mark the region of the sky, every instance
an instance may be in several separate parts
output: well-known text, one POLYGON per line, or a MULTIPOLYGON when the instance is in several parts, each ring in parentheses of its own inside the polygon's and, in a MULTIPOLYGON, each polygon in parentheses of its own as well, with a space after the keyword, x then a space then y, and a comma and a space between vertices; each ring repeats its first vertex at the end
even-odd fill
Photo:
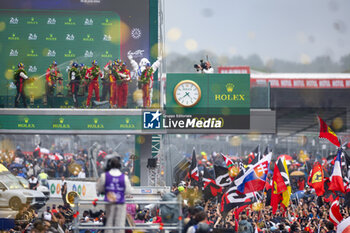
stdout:
POLYGON ((350 0, 344 0, 163 0, 164 8, 165 47, 166 53, 176 52, 184 55, 206 49, 219 55, 247 57, 254 54, 258 55, 265 61, 272 59, 280 59, 297 62, 307 63, 319 56, 330 56, 334 61, 338 61, 341 57, 350 53, 350 0))

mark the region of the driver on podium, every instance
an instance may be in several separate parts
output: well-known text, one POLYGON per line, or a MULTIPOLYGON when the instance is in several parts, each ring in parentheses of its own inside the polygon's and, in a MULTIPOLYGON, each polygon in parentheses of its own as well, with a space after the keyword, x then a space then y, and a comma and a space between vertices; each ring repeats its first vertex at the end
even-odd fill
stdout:
POLYGON ((94 91, 95 93, 96 101, 100 101, 99 91, 99 87, 98 78, 101 77, 102 77, 102 73, 100 69, 96 60, 93 60, 92 63, 92 67, 88 69, 86 73, 86 77, 85 77, 88 81, 89 82, 88 87, 88 96, 86 106, 89 107, 90 107, 90 101, 94 91))
MULTIPOLYGON (((131 184, 128 177, 120 171, 121 167, 121 161, 120 157, 112 157, 108 162, 104 173, 102 173, 99 179, 96 184, 96 189, 98 194, 102 193, 106 194, 104 200, 110 203, 106 205, 106 214, 107 218, 106 223, 106 227, 116 226, 119 227, 124 227, 126 219, 126 212, 125 195, 131 194, 132 189, 131 184)), ((126 231, 120 229, 118 230, 106 230, 105 233, 121 233, 126 231)))
POLYGON ((24 92, 24 88, 25 80, 29 79, 28 78, 26 71, 24 69, 24 65, 23 63, 19 63, 18 65, 18 69, 15 71, 14 76, 14 84, 16 85, 17 93, 15 99, 15 106, 16 108, 20 106, 19 105, 20 99, 22 99, 23 104, 25 108, 27 108, 26 97, 24 92))

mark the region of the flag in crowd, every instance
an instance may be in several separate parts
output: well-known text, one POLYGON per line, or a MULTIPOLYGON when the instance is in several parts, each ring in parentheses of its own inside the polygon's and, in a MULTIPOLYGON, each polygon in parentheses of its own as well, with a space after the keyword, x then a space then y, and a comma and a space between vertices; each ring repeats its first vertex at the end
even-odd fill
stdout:
POLYGON ((271 160, 271 154, 269 154, 262 159, 251 165, 247 171, 241 175, 237 176, 235 180, 234 179, 234 183, 237 187, 237 190, 242 193, 246 193, 263 190, 264 186, 265 188, 266 179, 269 167, 269 164, 271 160))
POLYGON ((330 183, 329 190, 335 191, 339 191, 343 193, 345 193, 345 190, 343 178, 341 170, 341 159, 342 149, 339 149, 336 158, 332 174, 330 178, 330 183))
MULTIPOLYGON (((288 167, 285 156, 279 156, 273 167, 272 178, 268 179, 267 176, 270 166, 272 156, 272 152, 267 146, 263 154, 259 154, 260 146, 257 146, 253 151, 250 156, 251 160, 245 165, 241 162, 233 161, 229 156, 221 154, 226 167, 214 164, 214 177, 204 165, 203 170, 202 178, 198 168, 195 150, 193 150, 192 161, 190 167, 190 177, 192 186, 197 186, 202 187, 205 201, 215 197, 219 197, 221 212, 226 213, 234 208, 235 219, 247 206, 262 200, 262 193, 266 191, 266 196, 264 196, 265 205, 272 205, 272 214, 275 214, 279 206, 286 210, 290 204, 292 189, 288 167), (234 167, 239 167, 241 172, 235 177, 230 177, 230 170, 234 167)), ((345 205, 350 205, 350 157, 340 147, 338 153, 331 162, 315 162, 310 170, 307 180, 307 184, 315 190, 317 196, 319 197, 317 203, 321 206, 323 201, 328 202, 331 207, 329 211, 329 219, 336 225, 340 225, 343 218, 340 212, 339 199, 339 192, 345 193, 345 205)), ((306 162, 304 162, 304 167, 298 167, 306 170, 306 162)))
POLYGON ((239 193, 237 189, 237 186, 233 184, 225 193, 222 197, 221 202, 221 212, 227 212, 232 209, 236 207, 242 206, 249 205, 257 201, 259 196, 258 192, 252 192, 245 194, 239 193))
POLYGON ((234 174, 233 169, 235 168, 234 165, 233 161, 229 158, 223 154, 221 154, 224 160, 227 167, 229 176, 232 179, 230 180, 234 180, 235 176, 232 174, 234 174))
POLYGON ((340 147, 340 143, 338 138, 337 136, 331 128, 322 120, 320 116, 318 116, 320 128, 319 133, 319 138, 325 138, 327 139, 336 146, 339 147, 340 147))
POLYGON ((215 179, 216 184, 217 184, 222 187, 227 187, 231 185, 232 181, 230 177, 229 176, 228 172, 228 168, 217 165, 214 165, 214 170, 216 178, 215 179))
POLYGON ((199 176, 199 171, 197 162, 195 149, 193 149, 192 158, 192 162, 191 162, 189 175, 190 177, 192 187, 193 186, 199 186, 200 177, 199 176))
POLYGON ((343 217, 341 213, 340 214, 339 201, 339 196, 337 199, 332 202, 329 212, 329 219, 336 227, 343 219, 343 217))
POLYGON ((317 196, 321 196, 325 193, 324 184, 324 173, 321 164, 318 162, 317 161, 314 165, 310 175, 308 178, 308 185, 315 189, 317 196))
POLYGON ((214 179, 210 174, 207 168, 204 165, 204 170, 202 179, 203 183, 203 187, 204 199, 207 200, 217 196, 218 194, 222 192, 222 187, 218 185, 214 179))
POLYGON ((260 145, 258 145, 248 156, 248 164, 254 163, 260 159, 260 145))
POLYGON ((287 166, 285 159, 282 157, 276 161, 273 173, 273 179, 272 177, 273 184, 271 198, 271 204, 273 212, 274 215, 278 207, 278 204, 281 203, 281 205, 285 210, 289 205, 290 198, 291 192, 291 187, 289 178, 289 174, 287 166))

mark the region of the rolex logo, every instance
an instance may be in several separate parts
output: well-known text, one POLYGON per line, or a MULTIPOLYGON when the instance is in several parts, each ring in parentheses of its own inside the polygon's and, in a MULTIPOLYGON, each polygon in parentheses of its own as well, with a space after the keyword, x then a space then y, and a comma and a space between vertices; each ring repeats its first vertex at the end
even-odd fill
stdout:
POLYGON ((60 117, 59 120, 60 124, 63 124, 64 122, 64 118, 60 117))
POLYGON ((98 123, 99 119, 98 118, 94 118, 92 119, 93 123, 94 124, 87 124, 87 128, 94 129, 100 129, 104 128, 104 125, 100 123, 98 123))
POLYGON ((130 121, 130 119, 128 118, 126 118, 125 121, 128 125, 130 121))
POLYGON ((24 122, 27 123, 29 122, 29 118, 25 117, 27 118, 24 118, 24 122))
POLYGON ((226 86, 227 93, 228 91, 230 94, 233 90, 235 86, 233 86, 235 85, 231 83, 227 83, 226 86))

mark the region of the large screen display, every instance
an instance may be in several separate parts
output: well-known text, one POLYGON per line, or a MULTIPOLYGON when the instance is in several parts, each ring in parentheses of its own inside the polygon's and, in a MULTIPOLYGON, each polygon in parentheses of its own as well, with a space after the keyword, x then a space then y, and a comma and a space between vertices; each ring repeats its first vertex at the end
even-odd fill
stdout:
POLYGON ((42 0, 30 0, 26 1, 1 1, 0 18, 0 50, 2 55, 0 59, 0 85, 4 88, 0 88, 1 103, 5 96, 15 96, 16 90, 12 84, 13 73, 19 62, 24 63, 29 76, 44 79, 45 71, 53 61, 57 62, 66 86, 67 82, 67 72, 70 65, 73 61, 91 66, 92 60, 97 60, 100 67, 104 66, 108 61, 120 58, 130 66, 127 54, 131 53, 137 62, 144 57, 150 59, 150 14, 150 2, 146 0, 141 1, 137 0, 52 0, 48 1, 42 0))

